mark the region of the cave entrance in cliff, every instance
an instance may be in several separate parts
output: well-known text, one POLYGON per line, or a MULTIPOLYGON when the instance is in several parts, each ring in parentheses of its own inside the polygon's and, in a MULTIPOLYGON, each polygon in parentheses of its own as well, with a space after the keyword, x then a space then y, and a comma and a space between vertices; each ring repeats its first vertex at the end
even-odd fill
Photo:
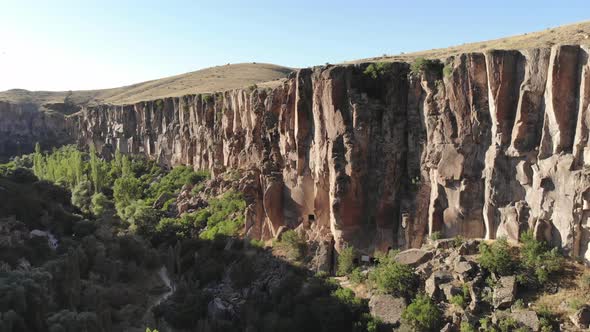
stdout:
POLYGON ((313 214, 309 214, 308 217, 308 221, 311 222, 315 222, 315 215, 313 214))

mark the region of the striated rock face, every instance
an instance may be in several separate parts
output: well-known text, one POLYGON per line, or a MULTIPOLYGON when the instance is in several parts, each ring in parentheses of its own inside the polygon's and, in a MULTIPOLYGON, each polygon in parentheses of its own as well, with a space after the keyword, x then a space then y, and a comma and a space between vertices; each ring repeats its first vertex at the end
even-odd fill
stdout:
POLYGON ((73 137, 69 137, 63 115, 53 112, 40 112, 37 106, 32 104, 12 104, 4 101, 0 101, 0 161, 4 160, 6 157, 28 153, 32 152, 36 143, 39 142, 42 146, 47 147, 61 145, 70 142, 74 142, 73 137))
MULTIPOLYGON (((590 260, 590 142, 590 67, 587 49, 577 46, 556 46, 551 49, 464 54, 445 60, 447 69, 433 68, 419 74, 411 74, 408 64, 396 63, 375 78, 363 73, 368 64, 321 67, 300 70, 275 89, 234 90, 210 95, 192 95, 121 106, 101 106, 84 109, 55 125, 68 127, 68 135, 82 145, 95 144, 106 154, 120 148, 122 152, 143 153, 167 165, 186 164, 218 174, 226 170, 239 169, 249 174, 251 204, 247 212, 247 235, 257 238, 273 238, 281 226, 293 228, 306 221, 316 224, 314 229, 334 237, 337 249, 347 242, 365 251, 401 247, 419 247, 428 233, 439 232, 445 237, 495 238, 504 235, 515 242, 526 229, 533 229, 537 237, 561 246, 570 254, 590 260)), ((18 124, 26 121, 14 116, 0 121, 0 133, 17 132, 18 124)))

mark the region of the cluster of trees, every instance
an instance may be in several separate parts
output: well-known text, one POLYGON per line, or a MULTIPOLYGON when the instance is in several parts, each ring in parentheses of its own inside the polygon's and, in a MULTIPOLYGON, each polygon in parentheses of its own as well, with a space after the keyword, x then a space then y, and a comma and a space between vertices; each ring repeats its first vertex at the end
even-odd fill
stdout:
POLYGON ((521 286, 534 289, 542 287, 550 281, 552 276, 559 272, 562 268, 564 260, 557 248, 551 248, 546 242, 536 240, 533 235, 532 231, 527 231, 520 236, 521 247, 511 247, 505 238, 501 238, 490 244, 482 243, 479 248, 480 252, 479 262, 481 266, 499 276, 516 275, 518 281, 521 286))
POLYGON ((3 189, 0 193, 0 219, 3 227, 0 236, 11 236, 15 241, 0 241, 0 331, 14 332, 29 331, 87 331, 92 332, 113 331, 114 317, 120 320, 131 322, 138 320, 130 315, 130 309, 143 313, 146 309, 144 284, 136 281, 160 265, 159 254, 143 239, 133 236, 112 237, 106 233, 97 233, 102 223, 90 215, 85 217, 77 214, 77 209, 70 203, 70 193, 64 188, 47 181, 39 181, 30 170, 19 168, 14 164, 1 166, 0 185, 3 189), (27 236, 32 229, 46 230, 59 240, 55 251, 44 236, 27 236))

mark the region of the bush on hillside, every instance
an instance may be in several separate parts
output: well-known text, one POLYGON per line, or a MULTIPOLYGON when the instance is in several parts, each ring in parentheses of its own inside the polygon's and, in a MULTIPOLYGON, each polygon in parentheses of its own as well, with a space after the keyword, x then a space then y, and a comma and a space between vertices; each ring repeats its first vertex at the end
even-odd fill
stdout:
POLYGON ((422 294, 417 296, 410 305, 408 305, 402 314, 402 319, 416 331, 437 331, 441 321, 442 315, 440 310, 432 300, 430 297, 422 294))
POLYGON ((220 197, 210 200, 207 208, 203 209, 201 213, 195 217, 195 222, 201 223, 203 218, 208 215, 207 219, 206 228, 199 236, 203 239, 212 240, 219 236, 236 236, 244 225, 244 212, 246 208, 246 203, 241 194, 233 191, 228 191, 220 197))
POLYGON ((480 252, 480 256, 478 260, 481 266, 491 272, 504 276, 513 274, 517 266, 517 263, 513 257, 508 242, 505 238, 500 238, 490 245, 482 242, 479 247, 480 252))
POLYGON ((117 179, 114 183, 113 192, 113 196, 116 208, 119 215, 123 220, 127 220, 128 217, 125 212, 126 208, 132 204, 135 201, 141 198, 143 192, 142 185, 141 181, 133 177, 124 177, 117 179))
POLYGON ((388 62, 379 62, 375 63, 372 63, 367 66, 363 73, 373 79, 377 79, 384 76, 387 72, 391 70, 392 66, 392 63, 388 62))
POLYGON ((293 261, 297 261, 303 258, 305 254, 306 246, 305 239, 293 230, 289 230, 283 233, 279 241, 274 244, 275 247, 284 253, 287 258, 293 261))
POLYGON ((532 231, 527 231, 522 235, 520 240, 522 244, 520 251, 521 257, 521 272, 519 276, 519 283, 530 286, 541 286, 546 283, 551 275, 561 270, 563 263, 563 257, 558 253, 557 248, 550 248, 546 242, 542 241, 537 241, 534 237, 532 231))
POLYGON ((415 292, 417 279, 412 268, 410 266, 398 263, 391 257, 384 257, 380 259, 378 266, 369 274, 369 280, 380 292, 393 294, 399 296, 404 296, 408 298, 412 297, 415 292))
POLYGON ((91 183, 86 180, 79 182, 73 189, 72 192, 72 204, 78 207, 82 212, 86 213, 90 213, 92 203, 91 200, 92 194, 91 183))
POLYGON ((438 60, 427 59, 423 58, 417 58, 412 64, 410 68, 412 73, 417 74, 418 74, 429 71, 433 71, 442 72, 443 68, 443 64, 438 60))
POLYGON ((354 247, 350 246, 342 249, 338 257, 337 271, 337 275, 342 276, 348 275, 353 271, 354 267, 354 261, 356 254, 354 247))
POLYGON ((107 196, 102 193, 97 193, 92 196, 90 209, 92 213, 96 216, 101 216, 108 213, 110 214, 113 208, 113 202, 107 198, 107 196))

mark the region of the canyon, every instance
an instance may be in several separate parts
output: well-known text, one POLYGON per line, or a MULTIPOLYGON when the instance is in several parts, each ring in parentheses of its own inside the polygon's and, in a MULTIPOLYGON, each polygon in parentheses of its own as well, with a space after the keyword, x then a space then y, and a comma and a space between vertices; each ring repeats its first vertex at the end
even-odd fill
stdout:
POLYGON ((209 170, 215 176, 228 171, 237 171, 249 197, 244 234, 251 239, 272 239, 285 229, 303 227, 314 240, 334 243, 337 250, 349 245, 369 254, 379 250, 420 247, 428 236, 496 239, 503 236, 516 243, 523 232, 532 228, 536 237, 560 247, 571 256, 590 262, 590 48, 577 45, 557 45, 523 50, 493 50, 455 55, 440 61, 428 61, 418 70, 406 62, 389 62, 373 75, 368 74, 376 63, 329 65, 296 70, 283 80, 267 85, 156 99, 127 104, 80 105, 77 112, 60 112, 72 105, 53 103, 50 110, 41 111, 36 105, 0 100, 0 155, 9 156, 32 151, 36 141, 47 147, 73 143, 86 147, 93 143, 105 157, 116 152, 144 154, 166 166, 191 165, 196 169, 209 170))

